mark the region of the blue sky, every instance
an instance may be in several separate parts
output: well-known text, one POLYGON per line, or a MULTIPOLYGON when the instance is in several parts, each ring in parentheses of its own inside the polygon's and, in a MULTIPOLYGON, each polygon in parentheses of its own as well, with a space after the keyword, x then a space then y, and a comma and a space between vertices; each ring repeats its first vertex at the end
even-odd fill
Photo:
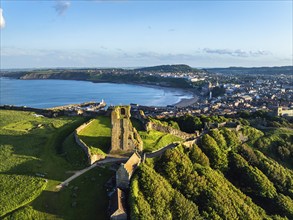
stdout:
POLYGON ((1 29, 1 68, 64 67, 133 67, 183 63, 196 67, 260 66, 270 66, 293 65, 292 38, 292 1, 197 1, 136 1, 132 0, 104 1, 89 0, 78 1, 74 0, 56 1, 35 0, 29 1, 21 0, 1 0, 1 7, 5 24, 1 29))

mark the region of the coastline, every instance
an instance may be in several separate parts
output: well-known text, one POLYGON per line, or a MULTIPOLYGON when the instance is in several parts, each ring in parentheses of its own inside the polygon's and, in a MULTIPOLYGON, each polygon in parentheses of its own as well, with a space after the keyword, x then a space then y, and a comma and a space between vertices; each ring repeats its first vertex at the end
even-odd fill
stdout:
POLYGON ((176 106, 178 108, 182 108, 187 107, 196 103, 199 99, 199 97, 197 95, 193 94, 193 98, 187 99, 184 98, 182 99, 178 102, 173 105, 176 106))
POLYGON ((191 88, 182 88, 159 85, 157 85, 138 83, 130 83, 132 82, 127 83, 113 82, 109 81, 101 82, 96 81, 88 80, 89 82, 96 83, 109 83, 122 84, 126 84, 145 87, 159 89, 168 91, 181 91, 179 92, 183 94, 179 96, 183 96, 187 94, 193 96, 190 98, 183 98, 183 97, 178 101, 173 104, 169 104, 172 105, 173 105, 178 108, 182 108, 187 107, 196 103, 199 99, 199 95, 194 91, 193 92, 191 88))
MULTIPOLYGON (((165 94, 166 91, 166 98, 162 98, 163 102, 159 103, 154 93, 153 96, 149 96, 149 100, 153 100, 154 104, 147 104, 150 106, 165 107, 169 105, 173 105, 179 107, 185 107, 192 104, 197 101, 197 97, 198 95, 193 89, 187 88, 179 88, 166 86, 154 85, 139 83, 128 83, 100 82, 88 80, 71 80, 65 79, 67 80, 61 79, 32 79, 32 81, 36 80, 40 80, 44 81, 49 80, 57 80, 72 81, 89 82, 95 84, 103 84, 103 83, 131 85, 141 87, 158 89, 160 90, 165 94), (174 92, 173 99, 168 101, 167 94, 169 94, 169 92, 174 92)), ((53 105, 48 107, 33 105, 28 104, 30 103, 13 103, 13 106, 14 105, 18 105, 29 106, 47 108, 56 107, 53 105)), ((0 77, 1 79, 26 81, 28 80, 19 79, 12 77, 0 77)), ((12 104, 8 102, 6 103, 3 102, 2 104, 12 104)), ((67 102, 70 103, 80 103, 78 102, 67 102)), ((57 107, 63 104, 59 104, 58 103, 57 107)), ((141 103, 137 104, 143 105, 145 105, 141 103)), ((130 104, 132 102, 130 102, 126 104, 130 104)), ((86 101, 82 101, 80 102, 84 102, 86 101)), ((132 103, 136 103, 135 101, 132 103)))

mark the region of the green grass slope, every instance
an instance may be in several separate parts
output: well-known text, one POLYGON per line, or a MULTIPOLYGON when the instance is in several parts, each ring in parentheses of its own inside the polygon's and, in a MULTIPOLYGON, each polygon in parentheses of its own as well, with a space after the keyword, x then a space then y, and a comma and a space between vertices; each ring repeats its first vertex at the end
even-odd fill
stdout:
POLYGON ((68 189, 58 192, 55 186, 72 175, 72 171, 84 167, 82 152, 74 143, 71 135, 74 130, 88 119, 77 117, 50 118, 38 117, 32 112, 10 111, 0 110, 0 205, 0 218, 11 219, 73 219, 83 215, 88 219, 93 219, 100 215, 105 216, 106 214, 105 201, 107 201, 106 192, 102 185, 112 176, 112 171, 101 169, 95 169, 81 176, 70 184, 68 189), (71 186, 77 187, 74 190, 71 186), (77 191, 73 195, 73 190, 77 191))
POLYGON ((102 116, 98 116, 98 117, 94 119, 92 123, 90 124, 85 128, 78 134, 81 139, 88 145, 92 154, 104 154, 108 153, 109 150, 111 145, 111 121, 110 117, 102 116))

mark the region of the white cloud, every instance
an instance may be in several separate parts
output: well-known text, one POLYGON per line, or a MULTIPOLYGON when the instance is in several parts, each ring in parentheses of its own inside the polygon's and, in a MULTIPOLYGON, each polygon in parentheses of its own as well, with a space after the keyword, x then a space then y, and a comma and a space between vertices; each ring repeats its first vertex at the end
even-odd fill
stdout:
POLYGON ((71 5, 70 1, 59 0, 55 2, 57 3, 53 6, 58 15, 63 15, 70 6, 71 5))
POLYGON ((153 51, 144 51, 138 52, 116 49, 107 48, 107 49, 98 48, 97 50, 79 50, 75 49, 69 50, 28 49, 12 47, 2 47, 0 51, 2 68, 22 68, 45 67, 126 67, 149 66, 165 64, 169 64, 184 63, 196 67, 217 67, 240 66, 274 66, 291 65, 292 61, 289 57, 276 56, 271 54, 265 56, 266 52, 258 51, 244 51, 232 50, 232 55, 225 50, 217 52, 217 49, 210 49, 209 53, 201 49, 192 53, 171 53, 160 53, 153 51), (242 53, 246 54, 244 57, 242 53))
POLYGON ((1 29, 5 27, 5 22, 3 14, 3 10, 4 9, 0 8, 0 27, 1 29))
POLYGON ((215 49, 205 48, 204 47, 203 52, 210 54, 225 55, 229 55, 235 57, 253 57, 266 56, 272 54, 268 51, 259 50, 255 51, 246 51, 239 49, 234 50, 226 49, 215 49))

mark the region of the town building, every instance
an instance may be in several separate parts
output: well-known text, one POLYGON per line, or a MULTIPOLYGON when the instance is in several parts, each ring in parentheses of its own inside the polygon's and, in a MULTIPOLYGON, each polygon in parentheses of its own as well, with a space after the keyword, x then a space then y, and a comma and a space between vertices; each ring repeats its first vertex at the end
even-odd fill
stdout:
POLYGON ((135 151, 125 164, 121 163, 120 167, 119 168, 116 173, 116 186, 119 188, 123 189, 127 189, 129 188, 130 180, 131 177, 134 172, 139 165, 141 161, 141 159, 140 155, 136 152, 135 151))
POLYGON ((113 220, 127 220, 126 205, 126 199, 125 194, 121 189, 117 188, 115 190, 110 197, 110 208, 109 212, 111 213, 110 215, 110 219, 113 220))

